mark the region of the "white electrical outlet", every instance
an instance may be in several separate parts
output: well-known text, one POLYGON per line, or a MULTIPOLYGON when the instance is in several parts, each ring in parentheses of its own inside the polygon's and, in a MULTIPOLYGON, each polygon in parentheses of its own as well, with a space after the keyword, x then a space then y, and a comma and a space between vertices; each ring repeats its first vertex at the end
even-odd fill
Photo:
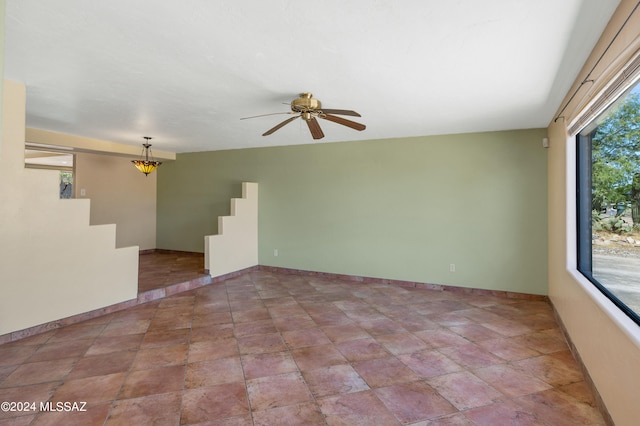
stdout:
POLYGON ((455 272, 455 263, 454 265, 453 263, 449 265, 449 271, 451 272, 455 272))
POLYGON ((274 249, 273 255, 276 257, 278 256, 278 249, 274 249))

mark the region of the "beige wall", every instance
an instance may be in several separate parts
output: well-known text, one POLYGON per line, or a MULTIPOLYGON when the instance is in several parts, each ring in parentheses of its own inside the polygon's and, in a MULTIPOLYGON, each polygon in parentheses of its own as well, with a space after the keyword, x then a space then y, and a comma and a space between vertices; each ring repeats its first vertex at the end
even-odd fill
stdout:
POLYGON ((554 120, 548 129, 550 141, 548 170, 549 266, 549 295, 557 311, 616 425, 636 425, 640 416, 640 405, 637 401, 640 393, 640 328, 623 314, 576 270, 575 195, 575 138, 567 133, 567 126, 619 70, 621 65, 640 47, 640 12, 636 12, 602 59, 599 59, 637 2, 623 0, 611 22, 566 99, 570 99, 576 89, 580 88, 558 120, 554 120), (595 82, 584 85, 579 85, 587 76, 595 82))
POLYGON ((26 91, 22 84, 5 81, 3 90, 2 131, 2 155, 0 159, 0 193, 3 199, 0 208, 0 335, 136 298, 137 294, 138 248, 115 249, 115 225, 89 226, 89 200, 60 200, 58 193, 58 171, 25 169, 24 162, 25 118, 26 91))
POLYGON ((77 198, 87 198, 91 200, 90 225, 117 224, 116 239, 116 247, 138 246, 140 250, 156 249, 156 177, 159 170, 147 176, 136 169, 128 158, 123 157, 98 154, 78 153, 76 157, 76 168, 74 190, 77 198), (86 194, 81 196, 81 190, 86 194))
MULTIPOLYGON (((4 62, 5 36, 4 31, 0 31, 0 81, 4 81, 4 62)), ((6 0, 0 0, 0 23, 2 24, 2 28, 4 28, 6 4, 6 0)), ((2 138, 1 134, 2 120, 2 102, 0 102, 0 159, 2 156, 2 138)), ((3 85, 0 83, 0 100, 2 97, 3 85)))

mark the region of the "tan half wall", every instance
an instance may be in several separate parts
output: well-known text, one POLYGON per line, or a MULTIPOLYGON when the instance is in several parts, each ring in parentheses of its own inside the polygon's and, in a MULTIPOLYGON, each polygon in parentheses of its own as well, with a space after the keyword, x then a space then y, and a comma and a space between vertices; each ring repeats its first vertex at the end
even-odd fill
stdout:
POLYGON ((3 198, 0 204, 0 287, 2 294, 0 301, 0 335, 1 335, 137 298, 138 246, 115 249, 115 225, 89 226, 89 200, 59 200, 59 179, 57 171, 30 169, 24 168, 26 90, 23 84, 5 81, 3 90, 2 139, 0 162, 0 192, 3 198))
POLYGON ((212 277, 216 277, 258 265, 258 183, 242 182, 242 198, 235 198, 231 200, 231 215, 218 217, 218 235, 205 236, 205 267, 212 277))

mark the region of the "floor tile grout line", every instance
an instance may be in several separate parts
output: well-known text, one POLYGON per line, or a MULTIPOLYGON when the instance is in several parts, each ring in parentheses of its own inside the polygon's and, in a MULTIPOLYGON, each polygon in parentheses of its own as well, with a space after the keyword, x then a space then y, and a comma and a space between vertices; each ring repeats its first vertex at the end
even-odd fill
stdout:
MULTIPOLYGON (((426 378, 420 377, 418 373, 413 370, 400 359, 399 354, 393 353, 382 343, 378 341, 377 337, 386 335, 384 334, 380 334, 378 335, 370 335, 370 337, 379 343, 385 350, 389 356, 416 374, 416 381, 402 383, 404 384, 409 383, 422 383, 430 389, 437 395, 447 402, 460 414, 462 410, 458 410, 452 402, 429 384, 426 378)), ((390 385, 375 387, 370 387, 372 392, 378 401, 387 408, 389 412, 393 415, 400 424, 403 424, 402 419, 398 418, 396 414, 391 410, 383 400, 381 400, 375 390, 384 388, 390 386, 395 386, 390 384, 390 385)), ((369 305, 369 307, 380 313, 384 318, 386 320, 396 322, 393 318, 389 318, 388 315, 381 311, 373 304, 368 301, 366 297, 361 299, 369 305)), ((419 339, 413 332, 405 329, 406 333, 419 339)), ((363 327, 358 321, 354 321, 358 326, 363 327)), ((397 333, 388 333, 392 335, 397 333)))
MULTIPOLYGON (((413 370, 400 359, 396 354, 391 352, 384 344, 381 344, 390 357, 391 357, 399 362, 404 366, 415 373, 418 379, 413 382, 419 382, 424 384, 434 391, 433 392, 442 398, 450 404, 459 414, 462 410, 458 410, 452 402, 448 400, 445 396, 440 394, 438 390, 434 388, 427 382, 426 378, 422 378, 413 370)), ((391 411, 385 402, 380 399, 375 391, 376 387, 372 387, 371 385, 367 383, 376 399, 383 405, 388 409, 389 413, 395 417, 399 424, 403 424, 402 420, 397 417, 396 414, 391 411)), ((372 304, 365 300, 366 303, 372 308, 384 316, 384 318, 395 322, 395 320, 388 317, 385 313, 380 311, 372 304)), ((412 333, 414 332, 407 331, 408 333, 417 338, 419 338, 412 333)), ((377 341, 376 336, 372 335, 370 337, 377 341)), ((407 383, 413 383, 412 381, 407 383)))
MULTIPOLYGON (((466 340, 470 342, 475 344, 475 342, 469 341, 471 340, 465 338, 465 340, 466 340)), ((449 328, 451 327, 446 327, 440 326, 443 328, 449 328)), ((499 393, 505 395, 502 392, 498 391, 499 393)), ((454 332, 455 333, 452 329, 451 332, 454 332)), ((480 377, 479 379, 481 380, 480 377)), ((464 337, 463 335, 462 337, 464 337)))
MULTIPOLYGON (((84 358, 86 354, 90 349, 100 335, 106 328, 111 319, 105 324, 103 325, 102 330, 93 337, 92 344, 88 346, 83 355, 79 356, 77 360, 74 361, 71 367, 61 380, 55 380, 60 382, 50 391, 49 396, 45 402, 50 402, 54 397, 57 391, 66 383, 68 377, 74 369, 80 360, 84 358)), ((27 360, 32 357, 52 339, 57 333, 58 328, 45 342, 41 344, 37 350, 28 358, 20 365, 28 364, 27 360)), ((41 416, 41 412, 38 410, 33 420, 35 422, 37 418, 41 416)), ((62 343, 66 341, 62 341, 57 343, 62 343)), ((74 340, 80 340, 79 338, 74 340)))
POLYGON ((242 354, 238 337, 235 334, 235 325, 236 323, 233 315, 233 311, 231 306, 227 284, 224 282, 225 294, 229 310, 234 338, 238 355, 238 357, 243 376, 243 382, 245 390, 245 396, 249 410, 249 417, 253 425, 255 424, 254 417, 254 410, 252 409, 250 396, 249 393, 249 387, 247 382, 247 378, 245 372, 244 364, 242 358, 242 354))
MULTIPOLYGON (((477 378, 504 396, 506 401, 510 401, 528 413, 527 409, 515 400, 516 397, 505 394, 504 392, 496 388, 492 384, 487 382, 482 378, 477 375, 475 370, 477 370, 499 364, 493 364, 489 366, 474 368, 461 366, 463 370, 472 374, 477 378)), ((542 381, 550 387, 550 389, 555 389, 554 385, 547 382, 544 379, 522 372, 532 378, 542 381)), ((553 355, 551 354, 538 353, 537 355, 523 359, 530 359, 543 357, 553 355)), ((511 366, 514 362, 501 357, 505 362, 498 365, 506 365, 511 366)), ((534 395, 545 391, 538 391, 526 394, 518 395, 517 397, 521 397, 530 395, 534 395)), ((446 357, 447 355, 440 350, 451 346, 445 346, 434 349, 446 357)), ((460 414, 473 409, 484 407, 482 406, 459 410, 460 414)), ((541 420, 536 413, 530 413, 539 421, 544 424, 547 424, 541 420)), ((471 341, 465 337, 461 336, 471 343, 476 344, 478 343, 471 341)), ((485 405, 488 406, 495 403, 495 401, 485 405)), ((512 367, 517 371, 520 370, 516 367, 512 367)), ((442 327, 449 329, 452 327, 442 327)), ((503 338, 508 338, 508 336, 503 336, 503 338)), ((456 374, 454 372, 447 374, 456 374)), ((456 333, 452 329, 451 332, 456 333)), ((442 396, 444 398, 448 400, 446 397, 442 396)), ((517 361, 523 361, 521 359, 517 361)))
POLYGON ((187 341, 187 350, 183 364, 184 369, 183 373, 183 377, 182 386, 180 392, 180 414, 177 421, 177 426, 179 426, 182 424, 183 414, 183 405, 184 395, 187 390, 187 378, 189 366, 189 356, 191 349, 191 340, 193 336, 193 322, 195 314, 195 309, 198 299, 197 294, 198 296, 198 291, 193 291, 193 302, 191 308, 191 319, 189 323, 189 335, 187 341))
MULTIPOLYGON (((460 366, 463 370, 468 372, 500 394, 504 398, 500 398, 507 401, 511 401, 519 407, 524 408, 514 400, 514 398, 508 395, 496 388, 491 384, 487 382, 476 374, 473 368, 466 367, 460 366)), ((427 378, 422 378, 415 381, 422 382, 428 386, 437 394, 445 400, 449 402, 454 408, 455 406, 451 401, 434 388, 428 383, 427 378)), ((385 313, 380 311, 373 305, 369 303, 371 307, 381 313, 385 318, 390 320, 395 321, 394 319, 388 317, 385 313)), ((449 331, 458 335, 455 331, 451 329, 451 326, 445 326, 439 325, 440 328, 449 330, 449 331)), ((411 369, 411 367, 403 363, 401 359, 395 354, 391 355, 408 368, 411 369)), ((510 364, 510 361, 503 358, 498 355, 493 354, 505 362, 499 364, 510 364)), ((472 344, 477 345, 477 343, 471 340, 464 336, 460 335, 464 339, 468 342, 472 344)), ((447 355, 438 350, 442 348, 436 348, 431 350, 436 350, 444 356, 447 355)), ((457 412, 464 414, 464 411, 468 411, 468 409, 464 410, 460 410, 456 408, 457 412)), ((475 324, 479 324, 472 319, 470 320, 475 324)), ((417 337, 409 330, 408 333, 417 337)), ((489 405, 496 403, 494 401, 486 405, 489 405)), ((539 420, 537 416, 534 415, 538 421, 539 420)), ((371 336, 375 339, 377 336, 371 336)), ((536 392, 532 392, 531 394, 538 393, 536 392)), ((456 374, 454 373, 448 373, 451 374, 456 374)), ((504 337, 508 337, 503 335, 502 335, 504 337)), ((383 404, 385 403, 381 401, 383 404)))
MULTIPOLYGON (((379 401, 379 403, 385 406, 386 408, 386 404, 383 401, 379 399, 378 395, 375 392, 375 387, 373 387, 368 383, 366 381, 356 370, 356 373, 363 381, 367 386, 370 389, 368 389, 375 399, 379 401)), ((292 353, 291 355, 292 357, 296 363, 297 366, 301 376, 307 387, 318 408, 320 409, 320 403, 319 405, 318 400, 311 390, 310 386, 306 383, 306 380, 303 375, 299 365, 295 360, 292 353)), ((329 339, 331 343, 332 347, 333 347, 343 356, 345 355, 336 347, 337 343, 330 339, 329 339)), ((403 423, 397 417, 394 413, 389 410, 389 413, 398 421, 398 425, 403 423)), ((339 309, 342 313, 346 315, 344 312, 340 307, 335 305, 335 303, 332 303, 332 305, 339 309)), ((352 367, 353 369, 352 362, 347 359, 348 363, 348 365, 352 367)), ((326 415, 320 410, 321 414, 322 413, 326 424, 326 415)), ((350 317, 349 319, 356 325, 358 325, 356 321, 353 321, 350 317)), ((328 395, 324 398, 327 399, 333 396, 334 395, 328 395)), ((371 338, 375 339, 375 337, 370 335, 369 334, 369 338, 371 338)), ((394 354, 390 354, 387 350, 387 352, 391 357, 394 354)), ((321 329, 321 326, 318 325, 317 328, 321 329)), ((295 299, 295 294, 291 296, 295 299)), ((308 311, 304 311, 309 315, 308 311)), ((304 310, 302 306, 300 307, 304 310)), ((363 391, 365 390, 361 391, 359 392, 365 392, 363 391)), ((385 350, 386 352, 386 347, 385 350)))
MULTIPOLYGON (((322 416, 325 425, 327 425, 326 415, 322 411, 319 403, 317 398, 314 394, 303 374, 299 364, 291 351, 292 349, 289 344, 285 341, 284 337, 281 335, 284 343, 291 358, 296 365, 298 372, 310 395, 313 400, 315 406, 319 412, 322 416)), ((290 295, 296 303, 296 306, 298 306, 302 309, 308 314, 308 312, 301 306, 299 302, 294 295, 289 292, 290 295)), ((272 321, 274 318, 272 315, 272 321)), ((280 329, 279 332, 281 334, 280 329)))
MULTIPOLYGON (((122 382, 119 387, 115 394, 115 398, 111 403, 103 424, 106 425, 111 417, 113 410, 117 407, 117 402, 123 400, 132 399, 134 398, 118 398, 123 389, 126 382, 131 373, 132 373, 135 362, 138 356, 145 338, 148 332, 148 326, 141 340, 139 345, 137 347, 135 355, 131 361, 131 364, 125 373, 122 382)), ((152 320, 157 314, 159 304, 155 307, 154 314, 150 320, 149 327, 152 320)), ((112 319, 110 322, 114 320, 112 319)))
MULTIPOLYGON (((537 355, 524 358, 514 359, 510 359, 502 358, 500 355, 493 353, 492 354, 502 359, 503 362, 500 362, 499 365, 504 365, 516 368, 513 364, 524 359, 531 359, 545 357, 555 358, 560 360, 564 359, 559 355, 569 350, 567 349, 548 352, 540 352, 533 348, 537 348, 540 346, 534 346, 532 345, 530 349, 536 351, 537 355)), ((496 390, 500 394, 504 396, 503 400, 512 402, 522 408, 523 406, 516 402, 516 398, 520 398, 522 395, 514 396, 510 396, 492 385, 477 375, 477 370, 484 367, 463 366, 462 370, 472 374, 480 380, 496 390)), ((310 318, 308 307, 313 304, 310 298, 308 300, 304 297, 307 293, 301 295, 297 293, 293 294, 288 292, 291 297, 295 299, 297 305, 304 310, 310 318)), ((189 348, 185 357, 185 364, 188 364, 188 354, 191 348, 191 340, 194 331, 193 326, 194 326, 193 321, 195 313, 195 309, 197 300, 196 296, 197 292, 191 293, 194 297, 193 303, 191 306, 191 318, 189 336, 189 348)), ((465 344, 471 344, 479 346, 479 340, 473 340, 455 331, 454 328, 459 326, 438 324, 439 329, 447 330, 452 333, 458 335, 468 343, 465 344)), ((574 396, 559 389, 559 385, 553 385, 542 378, 533 375, 529 372, 526 372, 527 375, 543 381, 549 385, 554 392, 563 392, 560 394, 565 396, 568 400, 580 402, 574 396)), ((392 322, 398 321, 398 319, 390 316, 386 313, 378 309, 376 304, 371 299, 365 300, 367 304, 381 314, 385 318, 392 322)), ((250 401, 247 392, 247 380, 242 362, 238 340, 236 336, 236 348, 238 351, 238 355, 243 373, 243 378, 245 386, 245 393, 248 404, 250 401)), ((228 305, 232 323, 235 328, 236 323, 235 323, 233 318, 230 302, 229 284, 225 284, 225 288, 224 288, 227 299, 226 301, 228 305)), ((280 327, 276 327, 278 334, 284 342, 288 354, 295 361, 291 352, 292 348, 284 339, 283 332, 280 327)), ((116 317, 111 317, 108 322, 104 324, 101 332, 95 336, 93 341, 97 340, 108 328, 116 319, 116 317)), ((545 328, 541 329, 533 329, 529 332, 522 335, 537 334, 554 330, 554 328, 545 328)), ((31 354, 27 360, 33 357, 35 353, 56 335, 54 333, 41 343, 39 343, 38 348, 31 354)), ((136 359, 139 356, 141 349, 140 345, 137 350, 135 358, 133 359, 129 370, 126 374, 130 374, 136 359)), ((301 369, 296 361, 296 367, 307 387, 310 390, 309 386, 305 379, 301 369)), ((442 352, 443 346, 435 348, 429 348, 429 349, 446 356, 446 354, 442 352)), ((152 318, 156 318, 159 312, 159 305, 156 305, 152 318)), ((265 298, 257 294, 261 297, 257 297, 261 302, 263 306, 269 310, 269 309, 265 304, 265 298)), ((484 324, 470 317, 471 323, 480 325, 484 324)), ((562 386, 567 386, 573 383, 580 383, 584 381, 579 379, 562 386)), ((515 337, 499 334, 506 340, 512 339, 515 337)), ((357 324, 361 329, 363 326, 362 322, 354 321, 350 319, 355 324, 357 324)), ((370 335, 375 341, 380 336, 385 334, 370 335)), ((402 362, 398 355, 394 353, 390 355, 401 362, 402 362)), ((337 342, 331 341, 331 345, 334 347, 340 352, 337 346, 337 342)), ((313 392, 310 392, 317 406, 318 401, 313 392)), ((407 330, 408 334, 415 336, 415 330, 407 330)), ((463 410, 457 410, 458 413, 463 413, 469 411, 471 408, 463 410)), ((321 329, 321 326, 311 318, 316 325, 315 329, 321 329)), ((545 391, 541 391, 539 392, 532 392, 524 395, 531 395, 542 392, 547 392, 545 391)), ((126 375, 118 391, 118 393, 120 392, 124 382, 126 379, 126 375)), ((423 378, 418 380, 428 385, 425 378, 423 378)), ((270 316, 272 323, 275 318, 270 311, 270 316)), ((250 415, 253 421, 253 410, 250 409, 250 415)), ((486 310, 482 307, 471 305, 484 311, 486 310)), ((324 304, 335 303, 335 301, 330 302, 321 302, 324 304)), ((186 380, 186 366, 184 375, 183 380, 186 380)), ((185 383, 183 384, 182 396, 184 394, 185 383)), ((554 337, 552 333, 547 333, 550 337, 554 337)), ((542 417, 535 416, 541 422, 542 417)), ((472 407, 475 408, 479 408, 487 406, 485 405, 477 407, 472 407)), ((349 365, 353 365, 353 362, 349 360, 349 365)), ((70 373, 75 367, 75 362, 73 367, 71 368, 70 373)), ((256 281, 252 279, 254 286, 256 281)), ((529 410, 525 406, 525 411, 529 410)), ((534 315, 532 313, 526 316, 534 315)), ((69 371, 65 377, 68 377, 69 371)), ((111 406, 109 411, 113 410, 111 406)), ((108 418, 108 415, 105 419, 105 422, 108 418)), ((533 413, 535 411, 527 411, 533 413)), ((84 355, 79 358, 84 358, 84 355)), ((410 369, 412 368, 405 364, 410 369)), ((491 353, 489 350, 485 349, 486 350, 491 353)), ((182 411, 182 404, 181 409, 182 411)))
MULTIPOLYGON (((274 325, 278 335, 284 344, 286 351, 296 365, 298 375, 300 376, 307 389, 309 390, 310 395, 314 398, 314 402, 319 410, 319 407, 308 385, 305 380, 301 370, 293 355, 289 346, 286 342, 279 328, 274 325)), ((272 323, 274 319, 270 311, 269 314, 272 323)), ((245 384, 247 391, 247 395, 248 393, 248 386, 246 383, 246 377, 245 379, 245 384)), ((264 305, 264 299, 260 296, 261 303, 264 305)), ((265 305, 265 309, 269 310, 269 308, 265 305)), ((251 403, 248 394, 247 396, 251 405, 251 403)), ((289 373, 280 373, 283 374, 291 374, 289 373)), ((243 367, 243 375, 244 373, 244 365, 243 367)), ((252 415, 254 410, 252 408, 252 415)), ((290 405, 295 405, 294 403, 290 405)))

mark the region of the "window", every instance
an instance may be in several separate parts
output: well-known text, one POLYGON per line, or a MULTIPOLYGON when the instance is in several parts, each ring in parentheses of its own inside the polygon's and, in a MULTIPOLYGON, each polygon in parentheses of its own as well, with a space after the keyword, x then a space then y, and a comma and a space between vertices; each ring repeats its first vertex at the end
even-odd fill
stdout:
POLYGON ((640 84, 636 83, 614 102, 602 113, 577 134, 577 200, 578 270, 633 320, 640 326, 640 84))
POLYGON ((68 199, 73 198, 73 171, 60 171, 60 199, 68 199))
POLYGON ((27 147, 25 150, 25 167, 30 168, 34 168, 58 170, 60 173, 60 191, 59 196, 66 199, 73 198, 73 182, 74 154, 67 151, 57 151, 52 149, 44 150, 40 150, 27 147))

